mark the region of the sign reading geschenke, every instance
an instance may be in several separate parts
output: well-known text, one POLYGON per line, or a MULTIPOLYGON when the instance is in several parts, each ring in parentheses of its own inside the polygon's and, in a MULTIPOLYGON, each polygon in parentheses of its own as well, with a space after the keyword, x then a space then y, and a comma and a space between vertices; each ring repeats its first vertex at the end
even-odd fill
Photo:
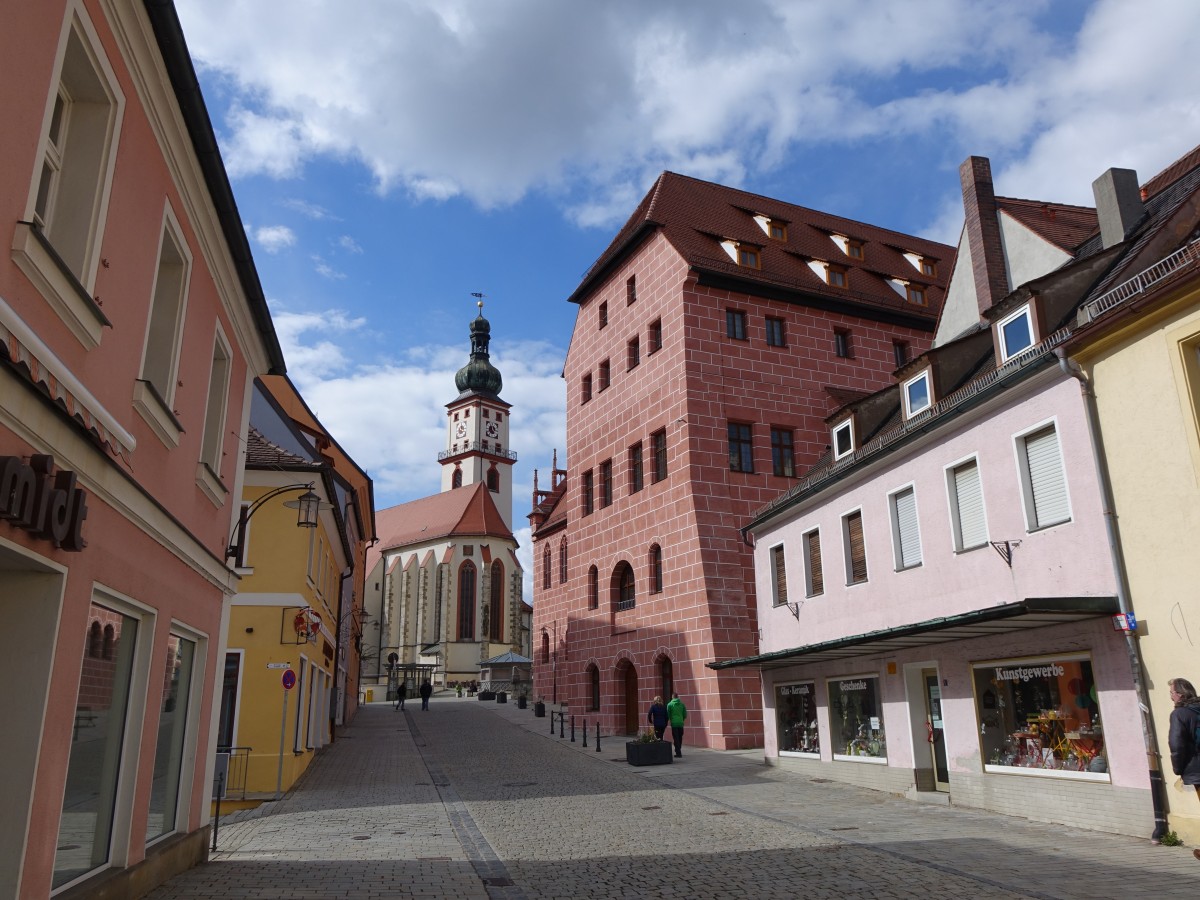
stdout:
POLYGON ((82 534, 83 523, 87 516, 86 497, 84 491, 76 486, 76 473, 66 470, 55 472, 53 455, 33 454, 27 464, 22 457, 0 455, 0 518, 38 538, 50 541, 64 551, 79 552, 87 546, 82 534))

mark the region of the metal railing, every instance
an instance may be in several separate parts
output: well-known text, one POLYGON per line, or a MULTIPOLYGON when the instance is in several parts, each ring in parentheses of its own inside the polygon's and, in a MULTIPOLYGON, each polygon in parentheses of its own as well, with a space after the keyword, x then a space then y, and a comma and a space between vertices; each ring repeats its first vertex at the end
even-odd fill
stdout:
POLYGON ((1082 307, 1077 316, 1077 326, 1087 324, 1114 308, 1143 293, 1159 282, 1181 270, 1200 261, 1200 239, 1197 239, 1161 260, 1082 307))
POLYGON ((460 449, 443 451, 439 452, 438 457, 439 461, 468 452, 474 451, 478 451, 486 453, 490 455, 515 461, 519 458, 515 451, 508 450, 490 449, 483 447, 481 442, 476 441, 461 445, 460 449))
POLYGON ((253 748, 247 747, 217 747, 218 755, 225 754, 228 758, 227 772, 224 782, 222 797, 226 799, 244 800, 246 795, 246 786, 249 755, 253 748))

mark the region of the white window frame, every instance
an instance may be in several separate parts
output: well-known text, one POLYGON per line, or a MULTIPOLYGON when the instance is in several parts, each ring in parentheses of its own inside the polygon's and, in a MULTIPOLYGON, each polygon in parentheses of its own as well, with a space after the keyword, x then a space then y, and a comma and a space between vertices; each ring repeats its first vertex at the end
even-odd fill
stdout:
POLYGON ((126 100, 82 0, 72 0, 67 7, 46 101, 39 146, 29 184, 24 221, 17 224, 12 245, 13 260, 85 349, 98 347, 104 327, 110 323, 94 299, 95 278, 111 192, 118 142, 126 100), (44 229, 34 224, 44 164, 50 156, 65 164, 56 171, 44 229), (61 95, 69 101, 61 119, 60 148, 51 148, 50 135, 56 101, 61 95), (62 236, 65 221, 79 228, 72 240, 62 236), (86 98, 83 89, 90 87, 101 96, 86 98), (68 58, 71 47, 83 54, 68 58), (93 85, 77 83, 94 79, 93 85))
POLYGON ((806 598, 824 595, 824 581, 825 577, 824 566, 824 553, 821 541, 820 530, 819 526, 803 532, 801 536, 803 547, 802 558, 803 562, 806 598), (809 552, 809 537, 814 534, 816 535, 818 557, 821 561, 822 579, 822 587, 820 592, 815 592, 813 585, 813 574, 809 552))
POLYGON ((905 410, 905 417, 910 418, 930 408, 933 404, 932 393, 932 384, 929 371, 927 368, 914 377, 904 382, 902 386, 902 392, 905 410), (924 404, 918 407, 912 405, 911 389, 921 381, 925 383, 926 398, 924 404))
POLYGON ((1030 306, 1027 304, 999 321, 996 326, 1001 362, 1005 362, 1036 343, 1036 336, 1030 306), (1029 344, 1011 351, 1008 345, 1005 333, 1006 326, 1023 317, 1026 321, 1029 335, 1029 344))
POLYGON ((842 538, 845 584, 847 588, 869 583, 870 579, 869 568, 869 556, 867 552, 865 518, 863 514, 863 508, 859 506, 843 513, 840 518, 842 538), (853 565, 852 550, 849 529, 849 519, 857 513, 858 515, 863 537, 863 560, 866 571, 864 579, 860 581, 853 581, 853 565))
POLYGON ((853 454, 855 448, 854 419, 850 418, 832 428, 832 446, 834 459, 837 460, 853 454), (843 431, 847 431, 849 436, 849 449, 843 452, 839 452, 838 447, 838 434, 843 431))
POLYGON ((204 424, 201 439, 201 455, 197 468, 196 483, 217 508, 222 506, 229 491, 221 481, 225 429, 228 413, 230 388, 232 381, 233 355, 231 346, 218 321, 214 337, 212 359, 208 382, 208 395, 206 399, 204 424), (218 371, 218 361, 224 356, 224 372, 218 371))
POLYGON ((971 455, 955 461, 945 466, 944 471, 947 494, 947 505, 950 518, 952 548, 955 553, 968 552, 988 545, 989 536, 987 520, 986 497, 983 485, 982 469, 977 455, 971 455), (979 503, 983 532, 983 540, 976 544, 967 545, 964 540, 962 524, 961 507, 956 475, 957 470, 972 464, 975 468, 977 481, 979 486, 979 503))
POLYGON ((772 606, 777 607, 786 605, 787 576, 786 553, 782 542, 771 546, 769 550, 772 606), (779 579, 779 570, 782 566, 783 571, 784 585, 784 596, 780 598, 778 589, 779 579))
POLYGON ((888 502, 895 568, 897 572, 919 567, 923 564, 923 552, 920 531, 919 511, 915 494, 915 483, 911 482, 888 493, 888 502), (915 560, 906 561, 904 557, 904 535, 906 530, 901 519, 908 502, 902 499, 905 495, 911 495, 911 527, 915 542, 915 560))
POLYGON ((1014 452, 1028 533, 1039 531, 1058 525, 1069 523, 1073 518, 1060 428, 1055 416, 1013 436, 1014 452), (1028 455, 1028 439, 1048 429, 1053 429, 1057 455, 1057 474, 1048 470, 1032 472, 1028 455), (1056 518, 1053 514, 1055 506, 1052 502, 1045 522, 1038 516, 1038 497, 1034 495, 1035 478, 1042 480, 1052 491, 1058 486, 1054 483, 1061 479, 1061 512, 1056 518))

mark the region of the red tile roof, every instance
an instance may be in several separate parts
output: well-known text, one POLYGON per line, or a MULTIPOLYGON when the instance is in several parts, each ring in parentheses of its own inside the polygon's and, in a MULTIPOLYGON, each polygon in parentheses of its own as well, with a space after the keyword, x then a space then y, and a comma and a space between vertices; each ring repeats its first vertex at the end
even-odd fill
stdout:
POLYGON ((1016 220, 1048 241, 1068 252, 1073 251, 1098 230, 1097 214, 1095 208, 1021 199, 996 197, 997 206, 1016 220))
POLYGON ((1153 197, 1170 185, 1200 165, 1200 145, 1198 145, 1145 183, 1142 187, 1148 199, 1153 197))
POLYGON ((955 248, 942 244, 674 173, 664 172, 571 296, 571 302, 583 302, 610 270, 652 233, 658 229, 694 270, 746 282, 749 292, 757 282, 763 289, 788 292, 862 307, 886 309, 933 320, 941 306, 955 248), (724 239, 760 247, 760 269, 737 265, 720 245, 724 239), (849 288, 831 287, 808 266, 809 259, 844 266, 849 270, 849 288), (888 277, 926 286, 927 307, 914 306, 887 283, 888 277), (787 240, 771 240, 754 219, 755 214, 786 224, 787 240), (831 238, 835 233, 864 243, 864 256, 862 260, 847 256, 831 238), (937 277, 924 276, 903 256, 905 251, 939 262, 937 277))
POLYGON ((485 484, 477 483, 394 506, 377 512, 376 523, 380 541, 372 548, 373 556, 368 561, 369 568, 383 551, 453 537, 490 537, 513 540, 513 534, 506 525, 485 484))
POLYGON ((288 470, 307 469, 318 471, 322 468, 323 462, 301 456, 290 451, 269 440, 251 424, 247 436, 246 467, 252 469, 284 469, 288 470))

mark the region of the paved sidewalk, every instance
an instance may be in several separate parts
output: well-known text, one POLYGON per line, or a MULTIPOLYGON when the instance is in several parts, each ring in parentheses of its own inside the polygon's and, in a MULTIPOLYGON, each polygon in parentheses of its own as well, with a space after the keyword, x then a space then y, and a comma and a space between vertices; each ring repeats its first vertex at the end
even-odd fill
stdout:
POLYGON ((793 898, 1051 898, 1200 897, 1200 865, 1186 848, 1154 847, 1142 840, 1049 826, 977 811, 913 802, 875 791, 813 780, 763 765, 761 751, 720 752, 689 748, 670 766, 635 768, 624 763, 624 737, 604 737, 598 754, 591 733, 588 746, 550 733, 550 720, 510 705, 438 694, 427 711, 394 712, 388 704, 371 704, 321 754, 292 793, 255 814, 227 817, 213 861, 171 881, 150 896, 159 900, 220 900, 224 898, 531 898, 793 898))

